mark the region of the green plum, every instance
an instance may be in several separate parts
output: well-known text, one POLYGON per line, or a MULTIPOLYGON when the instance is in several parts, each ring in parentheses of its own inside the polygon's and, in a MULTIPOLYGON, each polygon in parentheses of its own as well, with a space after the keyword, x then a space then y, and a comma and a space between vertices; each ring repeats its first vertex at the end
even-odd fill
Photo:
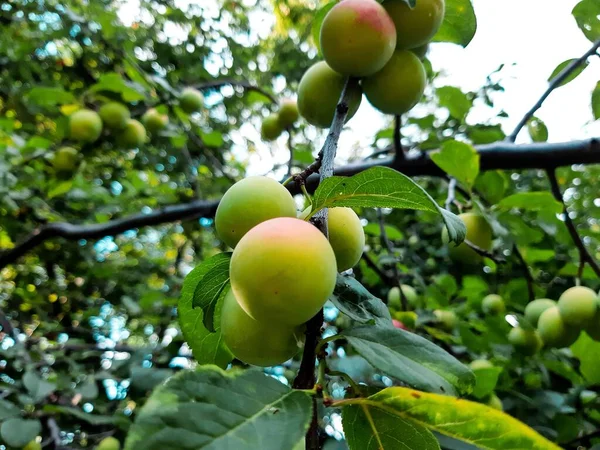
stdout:
POLYGON ((77 141, 88 143, 96 141, 101 135, 103 125, 102 120, 97 112, 87 109, 82 109, 73 113, 69 118, 69 134, 71 138, 77 141))
POLYGON ((299 113, 297 103, 295 100, 290 99, 286 99, 281 102, 278 113, 278 118, 279 126, 283 129, 290 127, 299 119, 299 113))
POLYGON ((388 306, 398 310, 401 309, 401 304, 400 287, 402 290, 402 292, 406 298, 408 304, 414 308, 414 307, 418 306, 419 300, 419 296, 416 290, 410 285, 403 284, 399 287, 392 287, 388 292, 388 306))
POLYGON ((153 134, 158 132, 162 130, 167 126, 169 122, 169 118, 167 114, 162 114, 154 108, 150 108, 152 109, 147 110, 142 117, 142 123, 148 132, 153 134))
POLYGON ((328 226, 329 240, 336 257, 338 271, 342 272, 351 268, 358 264, 362 255, 365 243, 365 236, 363 227, 358 216, 351 208, 343 207, 336 207, 328 209, 328 226))
POLYGON ((104 125, 111 130, 122 130, 130 119, 130 112, 126 106, 117 102, 109 102, 100 107, 99 114, 104 125))
POLYGON ((434 314, 437 320, 438 324, 441 329, 445 331, 450 332, 456 328, 458 321, 458 319, 454 311, 444 310, 434 310, 434 314))
POLYGON ((189 114, 195 113, 201 109, 204 103, 204 98, 201 92, 193 88, 188 87, 183 90, 180 95, 179 100, 179 105, 183 111, 189 114))
POLYGON ((557 303, 553 300, 544 298, 542 299, 537 299, 531 302, 526 306, 524 315, 527 320, 535 327, 537 327, 540 315, 546 310, 557 305, 557 303))
MULTIPOLYGON (((486 251, 491 251, 492 247, 492 229, 488 222, 482 215, 475 213, 463 213, 458 216, 464 222, 467 231, 466 235, 466 239, 486 251)), ((449 256, 453 261, 468 265, 478 264, 482 262, 483 257, 465 243, 455 246, 451 246, 449 250, 449 256)), ((444 242, 448 242, 448 234, 445 227, 442 236, 444 242)))
POLYGON ((503 409, 503 404, 501 400, 497 395, 493 393, 490 396, 486 401, 486 405, 491 407, 492 408, 502 411, 503 409))
POLYGON ((67 173, 71 173, 75 171, 77 167, 79 152, 75 148, 71 147, 60 147, 54 154, 51 163, 54 169, 58 172, 67 173))
POLYGON ((119 145, 127 149, 131 149, 140 147, 145 143, 147 135, 145 127, 139 121, 132 119, 127 121, 124 129, 120 133, 118 137, 118 141, 119 145))
POLYGON ((489 360, 483 359, 478 359, 472 361, 469 366, 472 370, 486 369, 493 368, 494 366, 489 360))
POLYGON ((577 286, 568 289, 561 295, 558 301, 558 306, 561 316, 565 323, 574 327, 585 328, 592 325, 598 311, 598 297, 595 291, 589 288, 581 286, 577 286))
POLYGON ((120 450, 121 446, 120 443, 116 438, 112 437, 106 437, 100 442, 96 448, 96 450, 120 450))
POLYGON ((397 48, 402 49, 411 49, 421 46, 430 42, 442 24, 445 12, 445 0, 418 0, 412 9, 405 0, 387 0, 382 4, 394 23, 397 33, 397 48))
POLYGON ((42 450, 42 448, 41 443, 38 442, 34 440, 32 441, 31 441, 21 450, 42 450))
POLYGON ((279 116, 276 114, 272 114, 265 118, 264 117, 261 127, 261 138, 266 141, 272 141, 278 138, 281 134, 283 130, 279 122, 279 116))
POLYGON ((429 44, 424 44, 424 45, 414 48, 410 49, 410 51, 414 53, 420 60, 424 60, 426 57, 429 50, 429 44))
POLYGON ((509 333, 508 338, 509 342, 514 346, 517 351, 526 356, 531 356, 537 353, 541 348, 543 344, 541 339, 536 330, 530 329, 524 329, 520 327, 513 327, 509 333))
POLYGON ((494 294, 490 294, 485 297, 482 301, 482 309, 485 314, 492 315, 501 315, 505 313, 506 309, 505 303, 501 296, 494 294))
POLYGON ((553 347, 557 348, 570 347, 579 338, 580 330, 565 323, 561 316, 559 308, 557 306, 545 310, 541 315, 538 322, 538 332, 544 344, 548 347, 553 347))

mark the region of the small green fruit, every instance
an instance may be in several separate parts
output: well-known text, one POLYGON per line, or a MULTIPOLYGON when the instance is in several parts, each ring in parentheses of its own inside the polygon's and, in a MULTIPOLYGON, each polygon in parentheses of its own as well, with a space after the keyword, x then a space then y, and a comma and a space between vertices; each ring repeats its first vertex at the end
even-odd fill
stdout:
POLYGON ((125 127, 121 132, 118 139, 119 144, 126 149, 130 149, 137 148, 143 145, 147 137, 145 128, 138 120, 130 119, 127 123, 125 127))
POLYGON ((596 401, 599 395, 595 392, 590 390, 584 390, 580 392, 580 400, 584 405, 588 405, 596 401))
POLYGON ((383 5, 394 23, 397 31, 397 48, 402 49, 411 49, 426 44, 432 39, 442 24, 445 12, 445 0, 417 0, 415 7, 410 7, 404 0, 386 0, 383 5))
POLYGON ((155 109, 152 108, 146 111, 142 117, 142 122, 148 132, 154 134, 163 129, 167 126, 169 122, 169 118, 167 114, 162 114, 155 109))
POLYGON ((542 347, 543 343, 539 335, 536 330, 527 330, 520 327, 515 327, 509 332, 508 339, 510 343, 514 346, 517 351, 526 356, 531 356, 537 353, 542 347))
POLYGON ((264 117, 261 127, 261 136, 264 141, 272 141, 278 138, 281 134, 283 130, 280 124, 279 120, 279 116, 276 114, 272 114, 265 118, 264 117))
POLYGON ((100 107, 99 114, 104 124, 111 130, 122 130, 126 125, 128 120, 130 120, 130 112, 126 106, 117 102, 109 102, 100 107))
POLYGON ((479 359, 477 360, 473 360, 470 364, 469 366, 472 370, 485 369, 493 368, 494 366, 490 361, 483 359, 479 359))
POLYGON ((179 100, 179 105, 183 111, 189 114, 199 111, 202 107, 204 102, 204 98, 201 92, 193 88, 185 88, 181 93, 179 100))
POLYGON ((538 332, 544 343, 547 347, 552 347, 561 348, 571 346, 578 338, 580 333, 579 329, 567 325, 562 318, 558 307, 553 307, 544 311, 541 315, 538 322, 538 332))
MULTIPOLYGON (((458 216, 464 223, 467 229, 466 238, 470 242, 487 251, 492 250, 492 229, 488 222, 482 215, 475 213, 465 213, 458 216)), ((483 257, 464 242, 457 246, 451 244, 449 250, 449 255, 452 260, 467 265, 474 265, 479 264, 483 261, 483 257)), ((449 242, 447 228, 443 229, 442 238, 444 242, 449 242)))
POLYGON ((112 437, 107 437, 100 442, 96 448, 96 450, 120 450, 121 446, 120 443, 116 438, 112 437))
POLYGON ((530 372, 524 375, 524 382, 527 388, 532 389, 540 389, 542 386, 543 382, 542 377, 539 373, 534 373, 530 372))
MULTIPOLYGON (((402 292, 406 298, 408 304, 414 307, 418 306, 419 300, 419 296, 416 290, 410 285, 402 284, 401 286, 402 292)), ((392 287, 388 293, 388 306, 394 309, 400 310, 402 306, 401 304, 400 287, 392 287)))
POLYGON ((42 447, 40 443, 36 441, 31 441, 21 450, 42 450, 42 447))
POLYGON ((501 399, 495 394, 491 394, 486 403, 489 406, 495 409, 502 411, 503 409, 503 405, 501 399))
POLYGON ((282 129, 285 129, 292 126, 299 118, 299 114, 298 107, 296 101, 290 99, 286 99, 281 102, 278 114, 279 124, 282 129))
POLYGON ((506 309, 505 304, 501 296, 495 294, 491 294, 483 298, 482 305, 482 309, 485 314, 492 315, 500 315, 504 313, 506 309))
POLYGON ((54 169, 59 172, 67 173, 71 173, 75 171, 77 167, 78 157, 78 152, 75 148, 71 147, 61 147, 55 152, 51 162, 54 169))
POLYGON ((546 310, 557 305, 556 301, 549 299, 536 299, 528 304, 525 309, 525 318, 535 327, 537 327, 540 315, 546 310))
POLYGON ((586 287, 581 286, 577 286, 566 290, 561 296, 558 301, 558 306, 561 316, 565 323, 574 327, 585 328, 591 325, 598 311, 598 297, 595 291, 586 287))
POLYGON ((329 240, 335 254, 337 263, 337 271, 342 272, 351 268, 358 264, 362 255, 365 244, 365 236, 363 227, 358 216, 351 208, 343 207, 337 207, 328 209, 328 222, 329 240))
POLYGON ((438 321, 440 328, 444 330, 449 332, 453 330, 457 325, 458 319, 454 311, 442 310, 435 310, 434 314, 438 321))
POLYGON ((102 130, 102 120, 97 112, 87 109, 82 109, 72 114, 69 118, 69 132, 71 138, 77 141, 90 143, 95 141, 100 137, 102 130))

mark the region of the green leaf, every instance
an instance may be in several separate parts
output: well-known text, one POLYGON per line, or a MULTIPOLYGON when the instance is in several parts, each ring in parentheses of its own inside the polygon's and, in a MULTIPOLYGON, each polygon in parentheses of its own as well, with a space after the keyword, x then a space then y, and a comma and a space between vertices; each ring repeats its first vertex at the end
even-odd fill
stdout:
POLYGON ((217 302, 214 315, 215 331, 213 334, 203 326, 203 313, 200 307, 193 308, 193 301, 198 284, 204 278, 206 269, 205 265, 200 265, 188 274, 184 282, 180 298, 178 304, 178 312, 179 322, 184 336, 193 353, 196 360, 201 364, 215 364, 221 367, 225 367, 232 360, 232 355, 222 341, 220 331, 220 314, 221 304, 217 302))
POLYGON ((28 103, 32 103, 43 108, 50 108, 58 105, 72 103, 76 100, 73 94, 59 87, 33 87, 25 96, 25 98, 28 103))
POLYGON ((475 188, 489 203, 494 204, 498 202, 503 198, 506 191, 507 182, 506 177, 501 171, 494 171, 490 170, 479 174, 475 182, 475 188))
POLYGON ((48 198, 52 199, 53 198, 58 197, 70 191, 73 185, 73 181, 71 180, 67 180, 54 185, 52 188, 48 193, 48 198))
POLYGON ((343 400, 337 403, 341 405, 353 404, 377 408, 438 433, 474 445, 483 450, 518 450, 560 450, 560 448, 523 423, 503 412, 479 403, 441 395, 421 392, 401 387, 392 387, 383 390, 366 399, 343 400))
POLYGON ((325 17, 330 10, 339 2, 333 1, 326 4, 319 8, 315 15, 312 25, 311 30, 311 35, 315 45, 319 54, 321 53, 320 39, 320 35, 321 27, 325 17))
POLYGON ((89 376, 81 383, 77 387, 75 391, 76 392, 81 395, 84 400, 92 400, 97 398, 99 393, 97 385, 93 376, 89 376))
POLYGON ((27 390, 34 401, 38 402, 44 399, 49 395, 56 389, 56 385, 45 380, 40 377, 37 373, 29 371, 25 373, 22 379, 23 384, 27 390))
MULTIPOLYGON (((589 64, 586 60, 577 66, 557 87, 563 86, 574 80, 578 76, 582 73, 589 64)), ((551 81, 563 71, 568 65, 577 60, 578 59, 573 58, 565 61, 559 64, 554 70, 548 79, 549 83, 551 81)))
POLYGON ((591 105, 593 116, 596 120, 600 119, 600 81, 599 81, 596 86, 593 92, 592 91, 591 101, 591 105))
POLYGON ((529 210, 530 211, 551 211, 559 214, 563 210, 561 203, 556 200, 550 192, 543 191, 545 192, 525 192, 514 194, 501 200, 496 206, 499 209, 508 210, 513 208, 529 210))
POLYGON ((6 400, 0 400, 0 421, 2 421, 12 417, 16 417, 20 415, 20 408, 11 402, 6 400))
POLYGON ((344 431, 350 450, 391 450, 400 448, 426 450, 436 450, 440 448, 438 442, 431 432, 424 427, 409 421, 376 407, 361 404, 356 406, 347 406, 342 409, 342 416, 344 431))
POLYGON ((472 107, 472 102, 465 93, 463 93, 461 89, 451 86, 445 86, 437 89, 437 93, 440 106, 447 108, 451 116, 463 122, 472 107))
POLYGON ((452 177, 471 189, 479 173, 480 165, 480 157, 476 150, 469 144, 453 140, 442 143, 442 149, 430 153, 430 156, 434 163, 452 177))
POLYGON ((215 332, 215 312, 220 299, 227 293, 229 280, 229 266, 231 257, 231 253, 220 253, 202 262, 195 270, 194 279, 197 283, 194 292, 192 303, 193 308, 201 308, 203 315, 203 323, 207 330, 211 332, 215 332))
POLYGON ((449 394, 460 394, 470 392, 475 382, 475 378, 472 372, 458 360, 428 340, 410 332, 394 328, 384 328, 369 326, 362 326, 348 329, 341 333, 341 337, 346 338, 359 354, 375 367, 390 376, 418 388, 433 392, 449 394))
POLYGON ((433 212, 441 214, 448 231, 450 240, 459 244, 465 239, 466 229, 462 220, 450 212, 440 207, 425 190, 408 177, 392 169, 384 167, 374 167, 350 177, 342 177, 336 176, 328 178, 319 185, 313 197, 313 214, 320 209, 340 206, 355 207, 384 207, 402 209, 413 209, 433 212))
POLYGON ((274 379, 254 370, 225 372, 213 366, 204 366, 195 371, 181 372, 156 389, 138 414, 126 440, 124 450, 165 450, 184 450, 204 448, 246 450, 277 450, 294 448, 303 438, 312 416, 312 402, 310 393, 291 389, 274 379))
POLYGON ((37 437, 41 432, 41 424, 39 420, 27 420, 19 418, 11 418, 2 423, 0 430, 0 434, 4 443, 11 447, 22 448, 37 437))
POLYGON ((96 426, 101 425, 111 425, 123 421, 123 418, 116 415, 109 416, 107 415, 94 415, 73 407, 69 407, 56 405, 44 405, 43 410, 44 412, 54 414, 60 414, 72 416, 79 420, 96 426))
POLYGON ((374 296, 359 282, 356 279, 338 274, 335 287, 334 292, 330 299, 339 310, 354 320, 363 324, 372 323, 378 323, 392 327, 391 316, 389 310, 382 300, 374 296))
POLYGON ((111 92, 120 94, 122 98, 125 102, 133 102, 146 99, 142 89, 139 85, 129 82, 122 78, 122 76, 116 73, 105 73, 100 78, 98 82, 90 87, 88 90, 93 93, 100 92, 111 92))
POLYGON ((600 342, 595 341, 586 333, 581 333, 579 339, 572 345, 571 349, 575 357, 579 359, 580 363, 580 372, 588 383, 592 385, 596 384, 600 384, 600 364, 598 364, 598 356, 600 353, 600 342))
POLYGON ((223 133, 216 131, 206 133, 202 132, 201 135, 202 140, 206 146, 216 148, 220 148, 224 143, 223 133))
POLYGON ((475 12, 470 0, 446 0, 445 7, 445 14, 443 23, 432 41, 439 42, 448 42, 457 44, 465 47, 472 41, 477 29, 477 22, 475 12))
POLYGON ((579 27, 587 38, 592 42, 594 42, 600 38, 600 3, 596 0, 583 0, 574 7, 572 13, 579 27))
POLYGON ((474 369, 473 372, 475 374, 476 382, 473 394, 477 399, 482 399, 490 395, 495 390, 499 376, 503 369, 499 367, 491 367, 487 368, 474 369))
POLYGON ((549 134, 547 127, 543 121, 533 116, 527 123, 527 128, 531 138, 533 142, 547 142, 549 134))
POLYGON ((135 367, 131 369, 131 386, 136 390, 142 392, 150 391, 170 377, 175 373, 169 369, 161 369, 141 367, 135 367))
MULTIPOLYGON (((400 240, 404 238, 404 234, 397 228, 395 226, 386 224, 384 227, 388 238, 393 241, 400 240)), ((377 237, 381 236, 381 229, 378 223, 369 223, 363 228, 365 233, 366 234, 377 237)))

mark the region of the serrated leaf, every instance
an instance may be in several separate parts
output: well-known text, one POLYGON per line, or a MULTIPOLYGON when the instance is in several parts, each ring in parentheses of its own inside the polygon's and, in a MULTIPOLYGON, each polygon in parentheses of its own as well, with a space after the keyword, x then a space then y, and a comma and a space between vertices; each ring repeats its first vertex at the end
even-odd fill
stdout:
POLYGON ((45 380, 40 377, 37 373, 29 371, 25 373, 22 379, 23 384, 29 393, 32 398, 37 402, 42 400, 52 393, 56 389, 56 385, 45 380))
MULTIPOLYGON (((577 66, 561 83, 559 83, 557 87, 560 87, 565 85, 572 81, 582 73, 589 64, 586 60, 577 66)), ((554 70, 548 79, 549 83, 551 81, 565 69, 565 68, 578 59, 574 58, 565 61, 559 64, 554 70)))
POLYGON ((361 326, 345 330, 341 334, 369 363, 389 376, 404 382, 412 386, 432 392, 451 394, 469 393, 475 383, 475 378, 472 372, 458 360, 448 353, 428 340, 410 332, 394 328, 382 328, 375 326, 361 326))
POLYGON ((2 423, 0 430, 1 437, 5 444, 11 447, 22 448, 37 437, 41 431, 41 424, 39 420, 27 420, 19 418, 11 418, 2 423))
POLYGON ((385 325, 392 326, 392 320, 389 310, 382 300, 374 296, 359 282, 356 279, 338 274, 335 287, 334 292, 330 299, 339 310, 354 320, 363 324, 376 322, 385 325))
POLYGON ((294 448, 303 438, 312 416, 312 404, 311 395, 304 391, 292 390, 278 381, 258 371, 224 371, 212 366, 204 366, 195 371, 188 371, 177 374, 153 392, 138 414, 126 440, 124 450, 165 450, 185 450, 201 448, 247 450, 277 450, 294 448))
POLYGON ((583 0, 576 5, 572 11, 572 13, 579 27, 587 38, 592 42, 594 42, 600 38, 600 3, 596 0, 583 0))
POLYGON ((475 148, 468 144, 461 142, 452 140, 443 143, 441 149, 430 153, 431 160, 449 175, 471 189, 479 173, 480 165, 480 157, 475 148))
POLYGON ((465 239, 466 229, 462 220, 450 212, 440 207, 425 190, 408 177, 392 169, 384 167, 373 167, 351 177, 342 177, 336 176, 328 178, 319 185, 313 197, 313 214, 323 208, 343 206, 352 207, 382 207, 402 209, 413 209, 433 212, 441 214, 449 233, 450 240, 459 244, 465 239))
POLYGON ((12 417, 16 417, 20 415, 20 408, 11 402, 6 400, 0 400, 0 421, 2 421, 12 417))
POLYGON ((475 12, 470 0, 446 0, 445 5, 445 14, 443 22, 436 35, 434 36, 433 41, 438 42, 448 42, 457 44, 465 47, 472 41, 477 29, 477 22, 475 12))
POLYGON ((596 120, 600 119, 600 81, 599 81, 596 86, 591 96, 591 105, 593 116, 596 120))
POLYGON ((437 89, 437 93, 440 106, 447 108, 451 116, 463 122, 471 108, 473 103, 461 89, 453 86, 445 86, 437 89))
POLYGON ((555 213, 559 213, 563 210, 561 203, 557 201, 551 193, 545 191, 543 192, 525 192, 514 194, 503 199, 495 206, 499 209, 507 210, 514 208, 523 209, 531 211, 551 211, 555 213))
POLYGON ((542 120, 535 117, 532 117, 527 123, 527 128, 530 136, 533 142, 547 142, 549 135, 547 127, 542 120))
POLYGON ((326 4, 319 8, 315 15, 314 19, 312 23, 311 32, 311 36, 319 54, 321 53, 320 39, 320 35, 321 27, 325 17, 330 10, 337 4, 337 1, 333 1, 326 4))
POLYGON ((392 387, 383 390, 366 399, 352 399, 338 402, 339 406, 354 405, 366 406, 379 409, 440 434, 471 444, 482 450, 560 450, 560 448, 523 423, 503 412, 482 404, 452 397, 422 392, 402 387, 392 387))

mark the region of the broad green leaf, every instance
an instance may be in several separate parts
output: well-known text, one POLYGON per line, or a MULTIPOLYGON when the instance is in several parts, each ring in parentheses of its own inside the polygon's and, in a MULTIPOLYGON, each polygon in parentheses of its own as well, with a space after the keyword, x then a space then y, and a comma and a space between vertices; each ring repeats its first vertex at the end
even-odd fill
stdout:
POLYGON ((472 372, 458 360, 448 353, 428 340, 410 332, 394 328, 381 328, 377 326, 361 326, 348 329, 341 333, 341 337, 346 338, 356 351, 374 366, 389 376, 404 382, 412 386, 429 391, 448 394, 461 394, 470 392, 475 382, 475 378, 472 372))
POLYGON ((203 323, 207 330, 214 332, 216 327, 215 320, 215 312, 220 300, 228 291, 229 275, 229 266, 231 257, 231 253, 220 253, 202 262, 196 267, 194 277, 197 283, 195 287, 192 303, 192 308, 201 308, 203 315, 203 323))
POLYGON ((22 448, 37 437, 42 431, 40 420, 29 420, 18 418, 10 418, 2 423, 0 430, 0 434, 3 442, 11 447, 22 448))
POLYGON ((469 144, 453 140, 442 143, 442 149, 430 153, 430 156, 434 163, 443 170, 450 176, 455 178, 470 189, 473 185, 479 173, 479 165, 480 157, 476 150, 469 144))
POLYGON ((499 209, 507 210, 512 208, 523 209, 531 211, 552 211, 559 214, 562 210, 562 204, 556 200, 550 192, 545 191, 543 192, 525 192, 514 194, 501 200, 496 206, 499 209))
POLYGON ((572 345, 571 349, 575 357, 579 359, 580 363, 580 372, 588 383, 592 385, 596 384, 600 384, 600 364, 598 364, 598 356, 600 353, 600 343, 593 340, 586 332, 580 334, 579 340, 572 345))
POLYGON ((350 450, 388 450, 403 449, 436 450, 440 449, 439 443, 427 428, 379 408, 363 404, 354 406, 347 406, 342 409, 342 416, 344 431, 350 450))
MULTIPOLYGON (((582 73, 589 64, 587 61, 585 61, 577 66, 569 75, 566 79, 561 82, 557 87, 563 86, 574 80, 578 76, 582 73)), ((554 70, 548 79, 549 83, 551 81, 558 75, 570 64, 577 60, 574 58, 565 61, 559 64, 554 70)))
POLYGON ((503 198, 506 191, 507 179, 503 172, 490 170, 479 174, 475 182, 475 188, 489 203, 494 204, 498 202, 503 198))
POLYGON ((526 248, 519 248, 525 260, 530 264, 534 264, 538 262, 546 262, 552 260, 556 255, 556 250, 551 250, 539 249, 537 248, 530 247, 526 248))
POLYGON ((127 420, 122 417, 117 415, 98 415, 87 413, 77 408, 57 405, 46 405, 42 408, 44 412, 54 414, 61 414, 75 417, 78 421, 83 421, 92 425, 110 425, 125 421, 127 420))
POLYGON ((600 81, 599 81, 596 86, 593 92, 592 91, 591 101, 591 105, 593 116, 596 120, 600 119, 600 81))
POLYGON ((34 87, 25 96, 26 101, 41 107, 46 108, 54 107, 58 105, 66 104, 74 102, 75 98, 72 93, 66 91, 61 87, 34 87))
POLYGON ((136 390, 143 392, 150 391, 170 377, 175 373, 169 369, 161 369, 141 367, 135 367, 131 369, 131 387, 136 390))
POLYGON ((583 380, 582 378, 571 365, 563 361, 557 360, 544 359, 542 362, 545 367, 551 372, 564 378, 572 382, 573 384, 578 385, 583 384, 583 380))
POLYGON ((474 145, 487 144, 504 140, 506 136, 502 129, 500 125, 488 125, 478 124, 467 129, 468 136, 474 145))
POLYGON ((226 372, 213 366, 204 366, 195 371, 181 372, 156 389, 138 414, 125 442, 124 450, 157 450, 224 449, 247 450, 272 450, 291 449, 302 440, 312 417, 312 402, 310 393, 291 389, 274 379, 254 370, 226 372))
POLYGON ((600 3, 596 0, 583 0, 577 4, 572 11, 572 13, 579 27, 587 38, 592 42, 594 42, 600 39, 600 3))
POLYGON ((433 212, 441 214, 448 231, 450 240, 459 244, 465 239, 466 229, 462 220, 450 212, 440 207, 426 191, 408 177, 392 169, 384 167, 374 167, 350 177, 342 177, 336 176, 328 178, 319 185, 313 197, 313 214, 323 208, 343 206, 352 207, 382 207, 402 209, 413 209, 433 212))
POLYGON ((52 199, 53 198, 58 197, 70 191, 73 185, 73 181, 71 180, 67 180, 57 184, 56 183, 48 193, 48 198, 52 199))
POLYGON ((84 400, 92 400, 97 398, 99 393, 98 387, 93 376, 85 377, 85 380, 79 384, 75 390, 75 392, 81 395, 84 400))
POLYGON ((472 107, 472 102, 462 90, 456 87, 450 86, 445 86, 437 89, 437 93, 440 106, 447 108, 451 116, 463 122, 472 107))
POLYGON ((547 142, 549 133, 547 128, 544 122, 536 117, 532 117, 527 124, 527 128, 530 136, 533 142, 547 142))
POLYGON ((392 387, 383 390, 367 399, 342 400, 339 405, 358 404, 381 409, 387 412, 446 436, 474 445, 483 450, 560 450, 560 448, 523 423, 503 412, 482 404, 452 397, 422 392, 402 387, 392 387))
POLYGON ((215 331, 213 334, 203 326, 203 313, 201 307, 193 307, 193 300, 198 284, 204 277, 206 273, 206 266, 200 265, 186 276, 178 304, 178 316, 180 325, 185 338, 192 351, 195 358, 200 364, 215 364, 221 367, 225 367, 232 360, 232 355, 222 341, 220 331, 220 312, 221 304, 217 302, 214 317, 215 331))
POLYGON ((116 73, 105 73, 100 78, 98 82, 89 88, 89 92, 111 92, 120 94, 124 101, 129 102, 144 100, 146 95, 142 94, 143 90, 140 86, 125 80, 122 76, 116 73))
POLYGON ((0 421, 13 417, 16 417, 20 415, 20 408, 11 402, 6 400, 0 400, 0 421))
POLYGON ((472 5, 471 0, 446 0, 445 5, 445 13, 444 20, 439 30, 433 39, 436 42, 448 42, 457 44, 465 47, 470 43, 474 36, 477 29, 477 22, 475 12, 472 5))
MULTIPOLYGON (((393 241, 400 240, 404 238, 404 234, 397 228, 395 226, 386 224, 384 227, 386 234, 389 239, 393 241)), ((381 229, 378 223, 368 223, 364 228, 365 234, 377 237, 381 236, 381 229)))
POLYGON ((206 146, 216 148, 220 148, 224 143, 223 134, 217 131, 211 131, 213 132, 201 133, 202 140, 206 146))
POLYGON ((42 400, 52 393, 56 389, 56 385, 47 381, 43 379, 35 372, 30 371, 25 373, 22 379, 23 384, 29 393, 32 398, 37 402, 42 400))
POLYGON ((356 279, 338 274, 334 292, 330 299, 339 310, 354 320, 364 324, 377 322, 384 326, 392 326, 391 317, 389 310, 382 300, 374 296, 359 282, 356 279))
POLYGON ((491 367, 489 368, 484 368, 474 369, 473 372, 475 374, 476 382, 473 392, 473 395, 478 399, 482 399, 490 395, 495 390, 499 376, 503 369, 499 367, 491 367))
POLYGON ((338 2, 336 1, 332 1, 320 7, 316 13, 312 24, 311 33, 312 38, 317 49, 320 55, 321 52, 320 39, 320 33, 322 24, 324 19, 327 14, 338 2))

